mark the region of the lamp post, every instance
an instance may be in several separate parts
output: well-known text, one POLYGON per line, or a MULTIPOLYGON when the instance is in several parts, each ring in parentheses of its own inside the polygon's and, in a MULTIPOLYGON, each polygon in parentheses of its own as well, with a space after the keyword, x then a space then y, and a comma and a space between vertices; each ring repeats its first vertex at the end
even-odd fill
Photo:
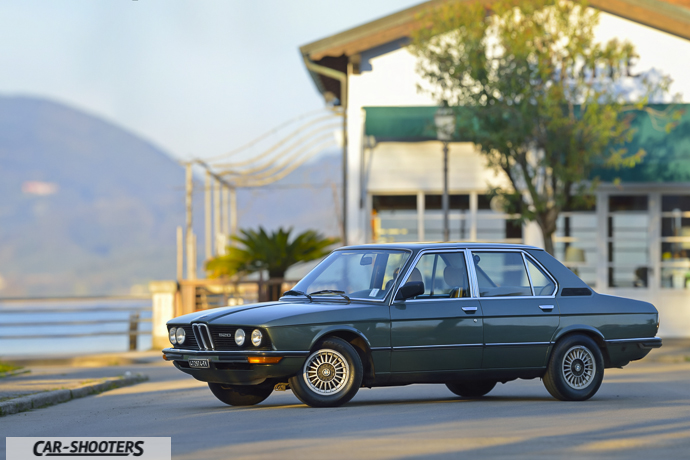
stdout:
POLYGON ((436 127, 437 139, 443 143, 443 193, 442 198, 443 220, 443 241, 450 241, 449 218, 449 206, 448 183, 448 143, 452 140, 455 129, 455 117, 453 109, 449 107, 441 107, 436 111, 434 119, 436 127))

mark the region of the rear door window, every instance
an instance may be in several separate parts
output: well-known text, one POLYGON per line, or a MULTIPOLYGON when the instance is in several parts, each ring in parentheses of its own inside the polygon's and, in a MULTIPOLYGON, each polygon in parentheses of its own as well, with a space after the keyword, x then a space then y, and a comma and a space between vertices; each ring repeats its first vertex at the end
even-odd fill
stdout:
POLYGON ((521 252, 481 251, 473 251, 473 259, 477 276, 480 297, 528 296, 532 296, 530 284, 521 252))

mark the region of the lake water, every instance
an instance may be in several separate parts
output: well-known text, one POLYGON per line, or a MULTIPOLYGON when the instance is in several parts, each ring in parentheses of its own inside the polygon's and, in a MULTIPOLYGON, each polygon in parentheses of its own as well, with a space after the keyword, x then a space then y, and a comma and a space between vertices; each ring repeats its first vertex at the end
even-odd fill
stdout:
MULTIPOLYGON (((129 350, 129 319, 132 312, 139 311, 140 319, 149 321, 140 322, 137 330, 151 332, 151 300, 106 300, 66 301, 40 301, 4 302, 0 299, 0 358, 14 356, 63 355, 78 355, 117 352, 123 352, 129 350), (63 337, 63 335, 86 334, 82 337, 63 337), (77 322, 88 324, 65 324, 77 322), (108 335, 111 333, 122 333, 118 335, 108 335), (20 336, 33 336, 29 338, 20 336)), ((141 351, 151 349, 151 333, 138 336, 137 349, 141 351)))

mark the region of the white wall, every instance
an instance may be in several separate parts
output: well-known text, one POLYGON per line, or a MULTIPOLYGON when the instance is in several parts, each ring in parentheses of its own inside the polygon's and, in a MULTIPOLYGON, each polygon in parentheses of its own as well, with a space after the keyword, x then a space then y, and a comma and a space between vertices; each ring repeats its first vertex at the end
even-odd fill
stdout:
MULTIPOLYGON (((424 83, 418 76, 415 68, 417 59, 404 48, 385 46, 363 53, 362 73, 358 75, 349 74, 348 127, 349 148, 348 153, 348 244, 365 242, 364 230, 369 218, 365 209, 360 207, 361 187, 359 178, 364 124, 364 106, 429 106, 437 103, 427 95, 418 91, 417 86, 424 83)), ((642 57, 634 71, 643 72, 653 67, 670 74, 675 80, 671 91, 685 93, 685 101, 690 99, 690 42, 630 21, 605 13, 601 13, 601 21, 597 33, 598 40, 605 41, 613 38, 632 41, 642 57)), ((383 143, 375 148, 372 172, 368 185, 371 191, 440 190, 441 172, 440 147, 434 143, 393 144, 383 143)), ((489 180, 495 180, 493 173, 487 173, 482 166, 482 159, 467 146, 459 147, 463 153, 456 153, 457 147, 453 148, 450 167, 450 189, 455 190, 485 189, 489 180)), ((541 244, 541 236, 532 224, 527 226, 525 238, 527 244, 541 244)))

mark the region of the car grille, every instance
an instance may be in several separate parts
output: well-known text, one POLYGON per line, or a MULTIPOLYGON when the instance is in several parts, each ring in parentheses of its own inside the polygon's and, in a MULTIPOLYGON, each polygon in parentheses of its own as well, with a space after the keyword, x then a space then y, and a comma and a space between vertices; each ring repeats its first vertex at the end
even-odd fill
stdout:
POLYGON ((185 329, 186 337, 184 344, 180 345, 175 345, 174 348, 184 349, 229 351, 247 349, 261 350, 270 349, 266 334, 264 334, 263 344, 258 348, 251 346, 250 335, 253 328, 245 328, 246 337, 244 346, 241 347, 236 344, 234 337, 236 331, 239 327, 233 326, 207 325, 204 323, 193 323, 192 325, 176 326, 185 329))
MULTIPOLYGON (((227 350, 240 349, 241 347, 237 346, 234 337, 237 327, 231 326, 210 326, 212 337, 217 350, 227 350)), ((250 339, 251 331, 244 330, 246 334, 245 341, 245 345, 250 339)))
POLYGON ((182 327, 185 332, 185 340, 183 345, 178 344, 174 345, 174 348, 189 349, 198 349, 199 347, 192 329, 192 325, 186 326, 175 326, 178 327, 182 327))

